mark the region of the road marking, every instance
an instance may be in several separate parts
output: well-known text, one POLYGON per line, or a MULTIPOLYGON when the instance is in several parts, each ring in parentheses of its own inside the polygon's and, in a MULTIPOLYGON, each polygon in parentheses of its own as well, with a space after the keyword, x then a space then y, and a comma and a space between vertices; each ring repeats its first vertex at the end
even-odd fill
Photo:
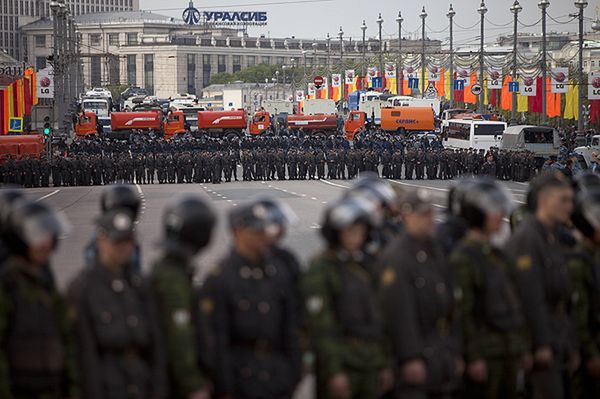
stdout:
POLYGON ((48 194, 43 196, 36 200, 36 202, 38 202, 50 197, 58 193, 61 190, 56 190, 48 194))
POLYGON ((317 223, 313 223, 311 226, 311 229, 320 229, 321 227, 322 226, 317 223))
POLYGON ((318 199, 315 197, 311 197, 311 199, 316 201, 318 199))
POLYGON ((401 185, 403 185, 411 187, 426 189, 437 191, 445 192, 449 192, 449 189, 445 189, 428 186, 413 184, 402 182, 395 180, 388 180, 391 182, 401 185))
POLYGON ((345 185, 338 184, 328 181, 324 179, 318 179, 322 182, 329 185, 340 188, 344 188, 346 189, 350 188, 349 186, 345 186, 345 185))
POLYGON ((139 184, 135 184, 135 185, 137 189, 137 190, 142 198, 144 198, 144 194, 142 190, 140 185, 139 184))
POLYGON ((327 201, 323 201, 320 203, 324 204, 327 204, 327 201))

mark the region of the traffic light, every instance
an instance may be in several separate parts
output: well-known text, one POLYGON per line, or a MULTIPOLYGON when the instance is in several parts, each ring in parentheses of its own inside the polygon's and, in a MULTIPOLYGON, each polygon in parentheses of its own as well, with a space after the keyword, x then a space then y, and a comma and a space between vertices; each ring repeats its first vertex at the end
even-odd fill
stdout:
POLYGON ((45 116, 44 119, 43 134, 46 136, 50 135, 52 131, 52 129, 49 116, 45 116))

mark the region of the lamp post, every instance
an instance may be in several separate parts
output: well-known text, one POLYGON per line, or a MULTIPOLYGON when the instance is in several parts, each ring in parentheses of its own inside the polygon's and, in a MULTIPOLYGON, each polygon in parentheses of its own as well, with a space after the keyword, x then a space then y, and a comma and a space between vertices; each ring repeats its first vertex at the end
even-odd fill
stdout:
POLYGON ((383 87, 385 76, 385 69, 383 63, 383 50, 382 29, 382 25, 384 21, 380 13, 377 20, 376 21, 378 25, 379 41, 379 63, 381 78, 381 91, 383 91, 383 87))
POLYGON ((396 68, 397 88, 397 93, 399 96, 402 90, 403 78, 402 53, 402 24, 404 20, 400 11, 396 20, 398 24, 399 33, 398 34, 398 55, 396 68), (402 79, 398 78, 401 75, 402 79))
MULTIPOLYGON (((338 36, 340 40, 340 70, 343 75, 344 66, 343 63, 343 37, 344 33, 341 25, 338 34, 338 36)), ((341 93, 340 110, 343 114, 344 109, 343 105, 345 98, 345 89, 344 85, 341 85, 341 93)))
POLYGON ((450 56, 449 60, 450 66, 450 108, 454 107, 454 65, 453 42, 453 19, 456 14, 451 3, 447 16, 449 19, 450 49, 450 56))
POLYGON ((488 10, 486 6, 484 1, 482 1, 478 11, 481 16, 481 27, 480 50, 479 59, 480 67, 480 71, 479 81, 481 89, 481 92, 479 96, 479 112, 482 113, 484 112, 485 91, 484 89, 484 29, 485 15, 488 10))
POLYGON ((330 71, 330 44, 331 38, 328 32, 326 37, 327 49, 327 56, 326 67, 328 71, 329 73, 330 71))
POLYGON ((361 79, 364 79, 365 75, 366 61, 366 34, 367 26, 365 20, 363 20, 363 22, 361 26, 362 34, 362 62, 361 75, 361 79))
POLYGON ((583 104, 585 96, 584 90, 585 84, 584 80, 583 57, 584 28, 584 9, 588 6, 588 1, 584 0, 576 0, 575 5, 579 10, 578 18, 579 20, 579 65, 578 69, 579 75, 579 86, 578 95, 579 99, 578 104, 578 129, 580 132, 584 130, 584 119, 583 114, 584 104, 583 104))
POLYGON ((421 61, 422 67, 421 82, 421 96, 424 97, 425 91, 425 78, 426 68, 425 45, 425 22, 428 15, 425 10, 425 7, 423 6, 420 16, 422 20, 422 46, 421 61))
POLYGON ((305 88, 307 84, 307 62, 306 55, 307 51, 305 50, 302 51, 303 61, 303 84, 305 88))
MULTIPOLYGON (((518 0, 515 0, 513 6, 511 6, 510 10, 514 15, 513 47, 513 65, 512 78, 513 82, 517 82, 517 67, 518 61, 517 57, 518 53, 517 44, 518 17, 518 15, 522 10, 522 6, 520 5, 518 0)), ((514 126, 517 122, 517 93, 513 91, 512 96, 512 102, 511 119, 510 124, 514 126)))
POLYGON ((549 0, 539 0, 538 6, 542 12, 542 78, 542 107, 541 124, 546 124, 547 120, 547 100, 546 96, 547 92, 547 56, 546 33, 547 9, 550 4, 549 0))

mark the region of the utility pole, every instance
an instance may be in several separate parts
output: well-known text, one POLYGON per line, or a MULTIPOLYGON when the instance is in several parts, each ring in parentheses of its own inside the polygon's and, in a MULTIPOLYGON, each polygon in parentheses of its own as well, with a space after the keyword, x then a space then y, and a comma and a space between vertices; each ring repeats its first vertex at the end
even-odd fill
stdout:
POLYGON ((481 16, 481 33, 479 61, 480 65, 480 72, 479 81, 481 89, 481 92, 479 96, 479 113, 483 113, 484 111, 485 94, 484 85, 484 29, 485 15, 488 10, 483 0, 478 10, 481 16))
POLYGON ((453 19, 456 14, 453 7, 451 3, 447 16, 449 19, 450 49, 450 60, 449 58, 450 66, 450 108, 454 108, 454 81, 455 83, 454 74, 454 61, 453 38, 453 19))
POLYGON ((365 21, 364 19, 361 27, 362 33, 362 59, 361 78, 361 82, 364 79, 366 71, 366 34, 367 26, 365 21))
POLYGON ((317 51, 318 46, 319 45, 315 42, 312 43, 313 51, 313 62, 311 68, 312 69, 314 70, 313 77, 317 75, 318 73, 317 51))
POLYGON ((541 124, 543 125, 547 123, 547 56, 546 33, 547 9, 550 4, 549 0, 539 0, 538 6, 542 12, 542 107, 541 124))
POLYGON ((377 20, 379 36, 379 62, 381 78, 381 91, 383 91, 384 87, 385 73, 385 69, 383 59, 383 50, 382 29, 382 25, 384 21, 380 13, 377 20))
POLYGON ((425 41, 426 37, 425 28, 425 22, 428 15, 425 10, 425 7, 423 6, 420 16, 422 20, 422 41, 421 64, 422 68, 421 81, 421 95, 424 99, 425 91, 425 80, 426 68, 425 45, 425 41))
POLYGON ((396 71, 397 95, 401 95, 400 94, 402 90, 403 78, 402 54, 402 24, 404 20, 400 11, 396 20, 398 24, 399 33, 398 34, 398 55, 396 67, 396 71), (402 77, 402 79, 399 78, 402 77))
MULTIPOLYGON (((515 0, 513 5, 510 9, 514 16, 513 46, 513 65, 512 78, 513 82, 517 81, 518 50, 517 45, 518 15, 522 10, 522 6, 520 5, 518 0, 515 0)), ((513 91, 512 96, 512 105, 511 118, 510 125, 517 125, 517 93, 513 91)))
MULTIPOLYGON (((340 40, 340 69, 342 74, 344 73, 343 54, 343 37, 344 33, 342 27, 341 25, 338 34, 338 36, 340 40)), ((344 106, 343 106, 345 99, 345 89, 344 85, 341 85, 341 93, 340 110, 343 115, 344 110, 344 106)))
POLYGON ((327 47, 327 63, 326 67, 328 72, 331 72, 330 65, 330 44, 331 38, 328 32, 326 37, 327 47))
POLYGON ((579 16, 578 14, 579 24, 579 65, 578 69, 579 73, 579 86, 578 95, 579 99, 578 104, 578 131, 582 132, 584 129, 584 114, 583 116, 585 93, 584 71, 583 64, 583 54, 584 32, 584 9, 588 6, 588 1, 584 0, 576 0, 575 5, 579 10, 579 16))

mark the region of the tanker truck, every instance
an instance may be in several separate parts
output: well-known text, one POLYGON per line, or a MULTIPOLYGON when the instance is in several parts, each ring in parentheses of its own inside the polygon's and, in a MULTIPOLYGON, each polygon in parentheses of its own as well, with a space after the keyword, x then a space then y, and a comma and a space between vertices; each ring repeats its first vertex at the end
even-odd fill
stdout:
POLYGON ((176 135, 185 133, 184 120, 183 112, 179 111, 170 112, 165 118, 159 110, 152 110, 150 111, 128 112, 113 112, 111 115, 111 125, 112 131, 109 137, 118 138, 127 138, 133 133, 142 131, 143 132, 154 133, 167 139, 170 139, 176 135))

